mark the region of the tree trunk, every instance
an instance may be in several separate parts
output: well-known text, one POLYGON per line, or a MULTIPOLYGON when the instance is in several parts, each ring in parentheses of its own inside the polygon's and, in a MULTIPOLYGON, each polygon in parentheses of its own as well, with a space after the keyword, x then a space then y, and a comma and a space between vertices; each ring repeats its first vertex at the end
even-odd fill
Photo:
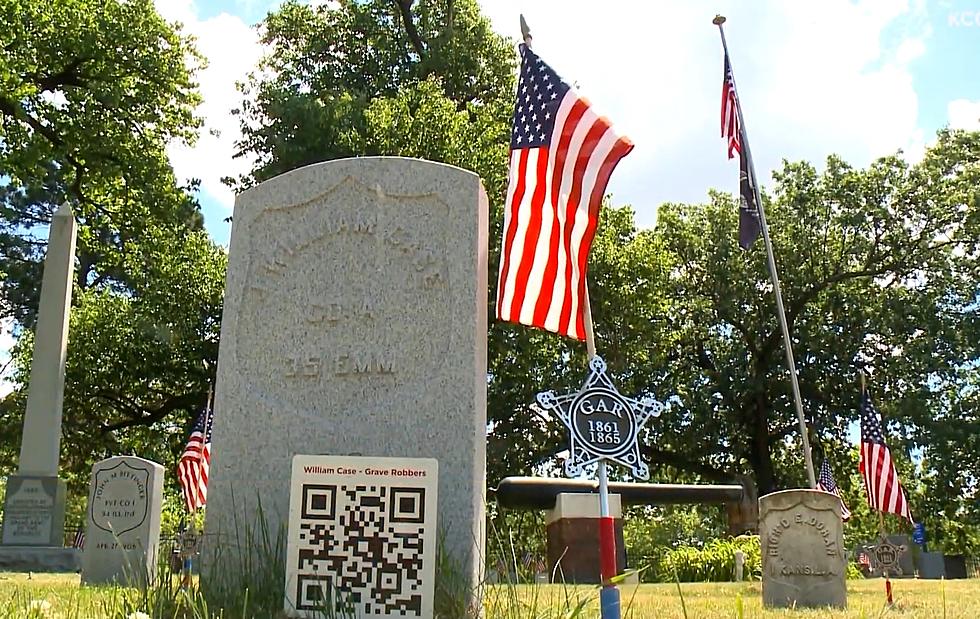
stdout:
POLYGON ((755 477, 760 497, 776 490, 776 484, 775 473, 770 451, 770 439, 768 419, 768 408, 764 394, 760 394, 755 403, 755 412, 750 430, 751 441, 749 447, 749 460, 755 473, 755 477))

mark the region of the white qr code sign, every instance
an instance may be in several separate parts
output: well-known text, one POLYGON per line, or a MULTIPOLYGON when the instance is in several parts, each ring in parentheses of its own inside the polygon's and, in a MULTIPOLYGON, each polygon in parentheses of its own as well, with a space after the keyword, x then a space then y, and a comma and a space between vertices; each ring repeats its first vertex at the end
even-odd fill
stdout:
POLYGON ((287 544, 285 610, 292 617, 329 617, 365 619, 400 617, 432 619, 437 536, 436 521, 437 508, 438 464, 435 459, 296 455, 293 459, 287 544))

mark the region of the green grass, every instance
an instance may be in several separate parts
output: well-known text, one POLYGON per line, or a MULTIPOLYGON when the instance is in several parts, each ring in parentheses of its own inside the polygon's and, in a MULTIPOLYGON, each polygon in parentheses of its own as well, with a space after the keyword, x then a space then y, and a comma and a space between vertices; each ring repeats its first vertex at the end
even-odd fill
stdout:
MULTIPOLYGON (((848 581, 849 604, 847 612, 821 610, 795 611, 761 609, 761 583, 683 583, 678 586, 689 618, 778 617, 812 617, 929 619, 945 617, 949 619, 977 619, 980 615, 980 580, 931 581, 900 579, 894 581, 895 607, 886 609, 884 602, 884 581, 848 581)), ((55 618, 125 618, 137 610, 156 609, 150 612, 151 617, 175 617, 173 604, 165 604, 135 590, 110 587, 80 587, 78 575, 0 573, 0 619, 55 618)), ((486 587, 484 598, 487 619, 551 619, 598 616, 597 593, 595 587, 550 585, 497 585, 486 587)), ((622 585, 623 617, 666 619, 685 617, 677 584, 622 585)), ((207 608, 199 595, 184 604, 185 612, 175 616, 183 618, 235 617, 216 608, 207 608)))

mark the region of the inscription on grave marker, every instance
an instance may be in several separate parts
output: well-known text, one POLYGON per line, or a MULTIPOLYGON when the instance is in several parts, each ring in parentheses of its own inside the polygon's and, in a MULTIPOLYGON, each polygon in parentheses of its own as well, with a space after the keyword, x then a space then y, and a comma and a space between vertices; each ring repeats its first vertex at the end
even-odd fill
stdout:
POLYGON ((763 558, 763 601, 766 606, 791 607, 846 606, 846 559, 843 549, 843 529, 839 511, 840 502, 834 495, 820 491, 802 490, 790 490, 770 494, 760 498, 760 533, 763 558))

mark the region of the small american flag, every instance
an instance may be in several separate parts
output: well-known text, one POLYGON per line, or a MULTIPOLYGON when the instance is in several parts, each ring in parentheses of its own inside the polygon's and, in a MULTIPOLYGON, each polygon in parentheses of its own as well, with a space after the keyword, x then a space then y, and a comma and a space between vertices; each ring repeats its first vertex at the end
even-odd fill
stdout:
POLYGON ((585 339, 584 308, 588 256, 599 219, 599 211, 609 177, 619 161, 633 149, 632 141, 614 132, 609 121, 602 117, 526 45, 520 45, 522 60, 512 131, 508 192, 505 203, 502 245, 496 303, 497 319, 536 327, 580 340, 585 339))
POLYGON ((724 72, 721 107, 721 135, 727 142, 729 159, 733 158, 735 151, 739 153, 740 165, 739 244, 744 249, 748 249, 760 235, 762 231, 756 191, 756 178, 754 168, 746 148, 743 148, 744 129, 741 125, 739 106, 731 64, 726 50, 724 62, 724 72))
POLYGON ((872 508, 887 513, 897 514, 913 521, 906 495, 901 485, 888 448, 884 441, 879 413, 875 409, 868 393, 865 390, 862 394, 861 413, 861 451, 859 468, 864 480, 869 504, 872 508))
POLYGON ((85 535, 84 530, 80 529, 76 531, 76 532, 73 538, 72 545, 73 548, 84 549, 85 535))
POLYGON ((721 135, 728 140, 728 158, 733 159, 735 151, 741 154, 741 133, 739 119, 738 101, 735 86, 733 73, 727 52, 724 59, 724 72, 721 109, 721 135))
POLYGON ((849 520, 851 513, 841 496, 840 492, 833 475, 828 461, 824 459, 821 466, 818 482, 818 489, 828 492, 835 495, 840 499, 842 520, 846 522, 849 520))
POLYGON ((199 415, 192 428, 188 442, 178 462, 177 469, 178 482, 181 486, 188 511, 192 513, 206 504, 207 498, 207 488, 209 471, 213 416, 209 403, 199 415))

